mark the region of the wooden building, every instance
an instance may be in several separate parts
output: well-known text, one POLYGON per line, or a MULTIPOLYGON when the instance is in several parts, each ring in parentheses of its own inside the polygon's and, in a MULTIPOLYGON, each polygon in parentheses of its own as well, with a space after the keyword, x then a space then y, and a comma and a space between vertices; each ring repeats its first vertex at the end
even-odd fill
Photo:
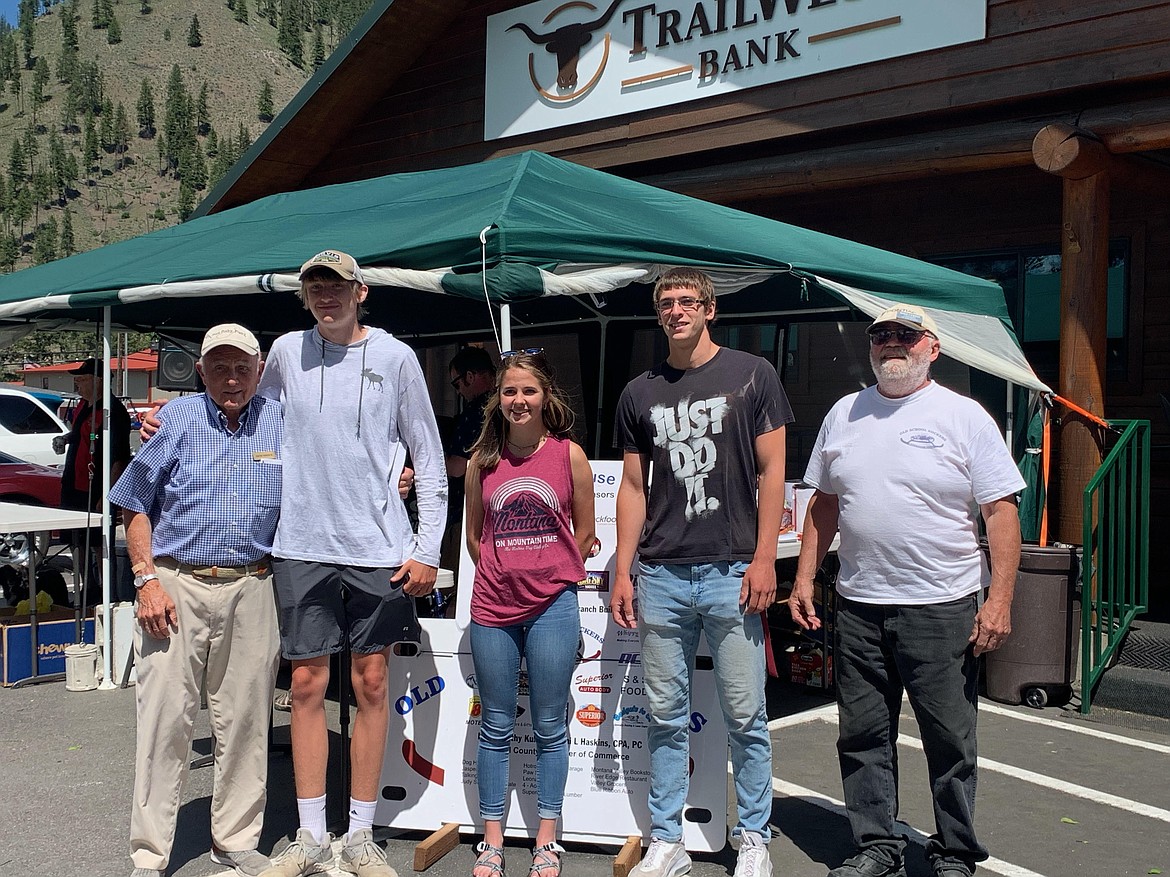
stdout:
MULTIPOLYGON (((356 30, 199 210, 215 212, 273 192, 473 162, 529 148, 716 202, 958 268, 1002 283, 1025 350, 1043 380, 1106 417, 1150 419, 1156 445, 1170 445, 1170 423, 1161 397, 1170 387, 1170 0, 658 0, 523 3, 506 0, 378 0, 356 30), (1060 343, 1062 265, 1091 254, 1096 272, 1068 307, 1060 343)), ((810 324, 784 341, 794 375, 786 376, 802 426, 814 433, 824 409, 850 382, 803 396, 807 375, 832 372, 840 334, 810 324)), ((1151 598, 1160 615, 1170 609, 1170 543, 1154 538, 1151 547, 1151 598)), ((1156 448, 1153 478, 1154 536, 1170 524, 1170 456, 1156 448)), ((1003 416, 1004 386, 975 374, 965 377, 970 391, 1003 416)))

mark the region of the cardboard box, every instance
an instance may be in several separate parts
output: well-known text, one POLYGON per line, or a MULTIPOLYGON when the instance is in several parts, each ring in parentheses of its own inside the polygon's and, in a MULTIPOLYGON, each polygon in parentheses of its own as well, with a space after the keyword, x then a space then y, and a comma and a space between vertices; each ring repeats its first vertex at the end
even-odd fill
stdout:
MULTIPOLYGON (((30 651, 31 624, 27 615, 13 616, 10 610, 0 610, 0 685, 8 687, 33 675, 32 661, 30 651)), ((45 615, 38 614, 37 638, 38 642, 38 674, 45 675, 65 672, 65 647, 76 642, 75 616, 73 609, 56 609, 45 615)), ((90 619, 84 622, 84 642, 94 643, 94 622, 90 619)))
POLYGON ((792 652, 790 659, 790 679, 794 683, 820 689, 832 686, 832 656, 826 661, 820 647, 808 648, 801 647, 792 652))

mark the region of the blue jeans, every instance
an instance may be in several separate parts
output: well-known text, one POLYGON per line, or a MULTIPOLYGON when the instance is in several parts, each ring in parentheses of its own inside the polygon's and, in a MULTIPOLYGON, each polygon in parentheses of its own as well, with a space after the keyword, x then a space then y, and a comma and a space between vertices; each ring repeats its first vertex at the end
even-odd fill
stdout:
POLYGON ((839 716, 838 748, 844 793, 855 844, 887 861, 900 858, 907 840, 895 830, 898 802, 897 738, 903 688, 907 693, 921 733, 933 801, 936 831, 927 844, 928 859, 960 862, 972 868, 988 854, 976 839, 973 822, 976 785, 977 662, 968 643, 978 602, 974 595, 951 602, 931 605, 875 605, 837 598, 835 667, 839 716))
POLYGON ((651 837, 675 843, 682 839, 682 816, 689 785, 689 740, 691 713, 691 690, 699 635, 703 632, 712 654, 717 694, 728 730, 739 817, 733 835, 750 830, 770 839, 772 760, 765 704, 765 659, 761 615, 745 615, 738 600, 747 562, 724 562, 711 564, 639 564, 637 581, 638 623, 641 638, 643 674, 651 715, 648 731, 651 776, 649 798, 651 837))
POLYGON ((507 627, 490 627, 471 622, 471 649, 482 710, 477 759, 478 787, 481 819, 503 820, 508 789, 509 765, 517 708, 521 656, 525 661, 529 692, 529 704, 536 751, 538 817, 555 820, 561 813, 568 770, 568 742, 567 717, 571 677, 576 664, 580 632, 579 612, 576 591, 566 590, 536 618, 507 627))

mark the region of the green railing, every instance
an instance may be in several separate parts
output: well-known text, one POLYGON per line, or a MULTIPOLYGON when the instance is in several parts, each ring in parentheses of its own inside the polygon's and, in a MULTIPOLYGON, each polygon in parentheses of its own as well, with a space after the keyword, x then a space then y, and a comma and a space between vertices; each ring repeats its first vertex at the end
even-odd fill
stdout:
POLYGON ((1109 424, 1121 434, 1084 490, 1081 622, 1081 713, 1090 712, 1092 690, 1121 645, 1133 619, 1148 608, 1148 552, 1150 468, 1150 422, 1143 420, 1116 420, 1109 424))

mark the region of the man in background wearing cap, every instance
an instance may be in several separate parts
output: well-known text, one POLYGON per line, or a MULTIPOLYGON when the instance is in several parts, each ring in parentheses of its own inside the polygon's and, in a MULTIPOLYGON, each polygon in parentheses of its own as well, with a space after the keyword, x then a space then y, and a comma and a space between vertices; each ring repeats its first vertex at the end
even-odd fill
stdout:
POLYGON ((137 715, 136 771, 131 820, 132 877, 161 877, 168 867, 203 677, 216 743, 211 811, 212 860, 245 875, 259 875, 270 863, 257 849, 266 802, 267 732, 278 658, 277 622, 269 557, 279 511, 282 479, 280 456, 283 427, 279 404, 256 393, 263 368, 255 335, 240 325, 222 323, 205 334, 197 367, 207 392, 170 401, 160 430, 144 445, 110 492, 110 500, 125 509, 128 552, 136 575, 138 625, 134 629, 137 715))
POLYGON ((373 841, 372 828, 389 720, 388 655, 394 642, 420 639, 413 597, 429 594, 435 584, 446 511, 447 488, 443 451, 422 370, 412 349, 382 330, 359 322, 369 290, 353 257, 328 249, 302 265, 300 297, 317 322, 312 329, 283 335, 272 346, 260 391, 281 402, 286 425, 283 449, 284 493, 273 552, 282 652, 292 662, 291 737, 300 829, 291 844, 276 858, 264 877, 294 877, 326 870, 333 865, 332 838, 326 831, 326 781, 328 737, 324 704, 332 655, 346 649, 352 654, 352 679, 357 708, 352 738, 349 825, 339 863, 341 870, 364 877, 393 877, 383 851, 373 841), (396 488, 407 448, 414 461, 419 520, 417 538, 396 488))
POLYGON ((903 689, 908 696, 922 736, 934 804, 936 831, 925 847, 935 877, 969 877, 988 853, 976 838, 973 821, 976 780, 977 655, 1000 647, 1011 631, 1010 610, 1020 551, 1020 531, 1014 495, 1025 487, 995 422, 977 403, 932 382, 929 370, 941 351, 936 323, 922 308, 899 304, 882 313, 869 327, 870 359, 878 384, 842 399, 827 413, 803 480, 817 489, 808 506, 797 573, 789 603, 792 618, 805 630, 822 626, 813 608, 813 579, 835 533, 840 532, 840 573, 837 581, 835 665, 839 716, 838 748, 845 801, 858 854, 828 874, 832 877, 905 877, 903 854, 907 839, 894 827, 898 808, 896 744, 903 689), (991 558, 990 572, 980 550, 976 505, 985 523, 991 558))
MULTIPOLYGON (((69 436, 59 436, 54 442, 54 450, 64 450, 61 445, 68 445, 62 471, 61 508, 100 513, 105 487, 103 460, 103 437, 101 409, 103 380, 97 359, 89 358, 70 371, 80 400, 71 420, 69 436)), ((110 426, 111 456, 111 483, 117 480, 130 461, 130 416, 121 401, 111 396, 110 426)), ((90 548, 99 561, 102 550, 100 530, 94 528, 90 533, 90 548)), ((76 549, 87 535, 82 531, 72 531, 76 549)), ((128 600, 134 595, 115 592, 112 597, 115 601, 128 600)), ((112 520, 108 530, 111 546, 114 527, 112 520)), ((115 586, 120 579, 115 575, 115 586)))

